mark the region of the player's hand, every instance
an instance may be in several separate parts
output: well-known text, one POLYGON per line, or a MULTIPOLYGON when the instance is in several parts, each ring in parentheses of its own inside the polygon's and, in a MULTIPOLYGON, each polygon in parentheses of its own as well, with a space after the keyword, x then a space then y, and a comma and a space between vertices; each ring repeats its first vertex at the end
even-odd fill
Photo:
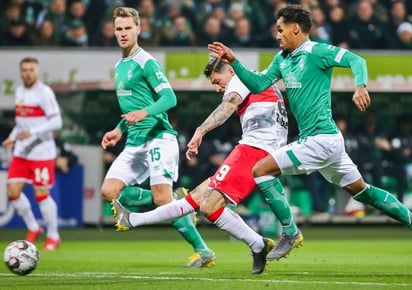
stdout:
POLYGON ((196 130, 193 136, 187 145, 186 158, 191 161, 191 157, 198 154, 198 149, 200 146, 202 142, 203 135, 198 131, 196 130))
POLYGON ((220 42, 214 42, 210 44, 208 44, 208 50, 212 52, 211 53, 210 56, 213 57, 218 58, 222 61, 229 64, 233 63, 236 59, 236 58, 232 50, 220 42))
POLYGON ((2 146, 8 149, 11 149, 12 148, 14 144, 14 140, 10 139, 12 138, 8 138, 6 139, 2 142, 2 146))
POLYGON ((365 111, 370 105, 371 104, 371 100, 368 92, 365 86, 363 85, 361 85, 356 87, 352 100, 355 104, 357 108, 361 111, 365 111))
POLYGON ((32 135, 30 131, 26 130, 22 131, 17 134, 17 139, 23 139, 21 140, 28 138, 32 135))
POLYGON ((127 124, 130 125, 134 124, 144 119, 148 114, 146 110, 141 110, 137 111, 133 111, 126 114, 122 114, 121 117, 124 118, 127 124))
POLYGON ((117 128, 114 129, 105 133, 102 139, 101 144, 101 145, 103 149, 107 149, 108 147, 112 147, 116 145, 118 143, 122 136, 122 132, 117 128))

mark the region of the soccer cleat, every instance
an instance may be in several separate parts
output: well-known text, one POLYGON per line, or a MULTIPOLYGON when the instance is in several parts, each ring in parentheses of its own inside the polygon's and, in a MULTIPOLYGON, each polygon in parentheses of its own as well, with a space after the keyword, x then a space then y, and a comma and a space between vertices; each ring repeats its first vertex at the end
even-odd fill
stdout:
POLYGON ((272 240, 268 238, 263 238, 264 243, 264 247, 261 252, 258 253, 252 252, 253 258, 253 264, 251 272, 251 274, 259 274, 263 272, 266 266, 267 259, 267 255, 275 246, 275 242, 272 240))
POLYGON ((299 230, 297 233, 291 236, 285 235, 287 234, 282 233, 281 237, 275 248, 267 255, 267 259, 270 260, 278 260, 288 255, 293 248, 298 248, 302 246, 303 244, 304 239, 302 234, 299 230))
POLYGON ((199 253, 194 253, 194 254, 190 256, 188 262, 182 267, 187 268, 208 268, 212 267, 216 265, 216 256, 214 252, 210 251, 207 255, 203 255, 199 253))
POLYGON ((52 251, 56 250, 59 246, 61 242, 61 240, 59 239, 55 240, 51 238, 48 237, 46 240, 45 244, 43 245, 42 249, 48 251, 52 251))
POLYGON ((115 224, 117 231, 127 231, 131 228, 134 227, 130 224, 129 219, 130 212, 124 207, 123 207, 117 199, 113 199, 112 204, 113 217, 114 217, 116 223, 115 224))
POLYGON ((43 231, 41 227, 39 226, 38 230, 36 231, 30 231, 30 230, 27 232, 25 240, 29 242, 34 243, 41 234, 42 236, 43 231))
MULTIPOLYGON (((186 197, 189 193, 188 189, 187 189, 184 187, 179 187, 174 190, 173 195, 175 199, 181 199, 186 197)), ((197 224, 197 214, 195 210, 194 212, 190 214, 190 216, 192 219, 194 225, 196 226, 197 224)))

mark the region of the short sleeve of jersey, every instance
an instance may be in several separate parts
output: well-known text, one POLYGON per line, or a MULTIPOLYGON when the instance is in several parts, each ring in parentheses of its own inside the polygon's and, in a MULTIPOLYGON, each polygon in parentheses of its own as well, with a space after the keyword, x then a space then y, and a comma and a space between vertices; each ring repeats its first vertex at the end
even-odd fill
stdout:
POLYGON ((246 97, 251 93, 250 91, 241 81, 236 75, 234 75, 229 82, 226 87, 223 99, 229 94, 234 93, 238 95, 241 99, 242 103, 246 97))

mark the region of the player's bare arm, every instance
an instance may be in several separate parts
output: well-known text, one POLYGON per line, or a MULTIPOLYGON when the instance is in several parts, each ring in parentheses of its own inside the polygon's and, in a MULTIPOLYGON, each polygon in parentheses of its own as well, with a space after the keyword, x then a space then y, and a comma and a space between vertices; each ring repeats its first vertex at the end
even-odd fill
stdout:
POLYGON ((220 59, 224 62, 229 64, 233 63, 236 59, 235 55, 234 54, 230 48, 219 42, 214 42, 210 44, 208 44, 208 50, 212 52, 210 56, 215 57, 220 59))
POLYGON ((371 102, 371 100, 368 92, 365 86, 363 85, 361 85, 356 87, 354 94, 352 99, 356 106, 360 111, 364 111, 370 106, 371 102))
POLYGON ((103 149, 107 149, 108 147, 112 147, 116 145, 118 143, 122 136, 122 133, 120 129, 118 128, 116 128, 112 130, 105 133, 102 139, 101 144, 101 145, 103 149))
POLYGON ((192 155, 198 155, 198 149, 201 144, 203 136, 215 128, 223 124, 235 111, 240 103, 240 99, 238 95, 233 93, 226 96, 223 101, 208 117, 196 130, 193 136, 187 145, 188 149, 186 153, 186 157, 190 160, 192 155))

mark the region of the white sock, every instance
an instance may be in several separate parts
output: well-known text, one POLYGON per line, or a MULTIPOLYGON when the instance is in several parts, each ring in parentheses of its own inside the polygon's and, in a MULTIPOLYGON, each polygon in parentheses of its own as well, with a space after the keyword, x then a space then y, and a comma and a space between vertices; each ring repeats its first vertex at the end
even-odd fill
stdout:
POLYGON ((18 215, 22 218, 28 229, 28 230, 33 231, 37 231, 40 227, 32 211, 30 202, 27 197, 22 191, 18 199, 12 200, 10 202, 11 204, 15 209, 18 215))
POLYGON ((179 200, 175 200, 170 203, 160 206, 155 209, 154 210, 142 213, 131 213, 129 217, 129 221, 133 227, 142 225, 151 224, 163 221, 177 218, 188 214, 189 213, 194 212, 194 208, 187 202, 185 198, 179 200))
POLYGON ((263 237, 258 234, 249 227, 238 214, 234 212, 229 208, 225 207, 219 218, 215 222, 216 226, 223 230, 225 230, 236 238, 243 241, 251 248, 253 252, 257 253, 261 252, 264 247, 263 237))
POLYGON ((55 240, 60 239, 59 233, 58 230, 58 221, 57 206, 55 202, 50 195, 47 198, 39 202, 39 207, 43 218, 47 227, 47 237, 55 240))

